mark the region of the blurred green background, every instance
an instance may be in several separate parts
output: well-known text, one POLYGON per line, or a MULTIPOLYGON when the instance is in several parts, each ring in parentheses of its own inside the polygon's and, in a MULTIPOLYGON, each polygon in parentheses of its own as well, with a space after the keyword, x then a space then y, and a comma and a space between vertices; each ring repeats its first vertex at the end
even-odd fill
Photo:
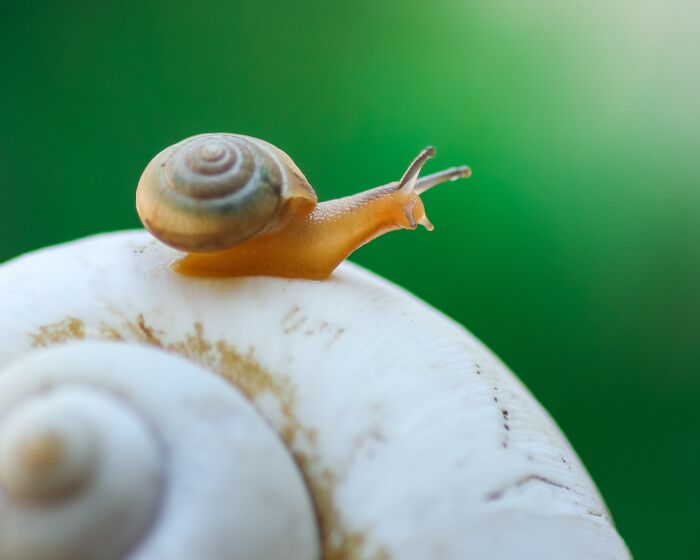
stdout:
POLYGON ((700 3, 680 0, 616 0, 581 2, 546 0, 327 2, 167 2, 40 2, 5 4, 0 22, 2 127, 0 143, 1 260, 47 245, 99 232, 140 226, 133 207, 135 184, 144 165, 158 150, 187 136, 206 131, 240 132, 267 139, 291 154, 324 200, 397 179, 420 147, 432 142, 440 150, 428 171, 466 162, 474 167, 474 178, 434 190, 424 198, 435 232, 393 233, 360 250, 352 259, 402 285, 472 329, 514 369, 561 424, 601 488, 621 532, 637 558, 697 558, 700 550, 697 476, 700 471, 700 164, 700 3))

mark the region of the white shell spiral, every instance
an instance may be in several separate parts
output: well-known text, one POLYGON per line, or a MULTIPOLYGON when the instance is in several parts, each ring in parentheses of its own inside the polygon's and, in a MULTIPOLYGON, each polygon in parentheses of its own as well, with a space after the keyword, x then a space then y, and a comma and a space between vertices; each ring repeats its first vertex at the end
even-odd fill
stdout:
POLYGON ((0 504, 0 557, 17 560, 40 558, 60 560, 84 559, 107 560, 120 557, 133 546, 151 523, 159 503, 163 469, 160 445, 150 427, 114 396, 84 386, 62 387, 43 386, 38 394, 21 395, 19 403, 8 403, 7 399, 13 392, 8 383, 15 385, 19 380, 15 376, 24 376, 26 365, 6 374, 0 380, 1 408, 8 415, 0 425, 0 483, 8 495, 0 504))
POLYGON ((80 343, 35 353, 0 370, 0 560, 118 560, 128 555, 131 560, 211 558, 279 558, 285 555, 311 560, 318 556, 315 516, 301 476, 275 433, 262 421, 245 399, 214 375, 182 359, 149 348, 112 343, 80 343))
MULTIPOLYGON (((552 559, 618 560, 630 557, 592 480, 557 426, 518 379, 481 343, 461 327, 411 295, 347 262, 325 282, 256 278, 205 280, 177 276, 167 265, 179 255, 142 232, 101 236, 32 254, 0 267, 0 315, 14 318, 0 333, 0 367, 35 348, 80 341, 73 349, 96 339, 156 346, 158 355, 178 354, 231 382, 253 403, 258 414, 277 431, 302 471, 317 514, 323 560, 422 560, 427 558, 552 559)), ((193 462, 188 471, 205 478, 211 461, 193 462)), ((216 441, 223 437, 217 424, 202 431, 216 441)), ((157 400, 164 398, 162 389, 143 387, 157 400)), ((225 556, 194 554, 189 557, 219 559, 225 556)), ((138 560, 154 560, 172 556, 155 554, 138 560)), ((212 496, 210 506, 229 502, 212 496)), ((198 408, 205 421, 208 408, 198 408)))

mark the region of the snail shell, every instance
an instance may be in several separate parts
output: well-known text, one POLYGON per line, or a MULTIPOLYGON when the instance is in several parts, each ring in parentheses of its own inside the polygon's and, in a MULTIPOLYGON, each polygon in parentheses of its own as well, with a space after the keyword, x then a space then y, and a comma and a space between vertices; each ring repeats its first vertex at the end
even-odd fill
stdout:
MULTIPOLYGON (((203 366, 202 377, 214 372, 231 384, 219 383, 221 392, 243 393, 263 420, 275 429, 302 471, 316 511, 321 557, 325 560, 421 560, 429 558, 557 559, 616 560, 630 557, 590 476, 557 426, 516 377, 487 348, 464 329, 408 293, 348 262, 341 265, 330 280, 321 283, 261 277, 197 280, 178 275, 167 267, 177 253, 140 232, 101 236, 36 253, 0 267, 0 317, 13 317, 0 330, 0 367, 38 347, 53 346, 76 340, 75 353, 90 340, 118 340, 126 347, 134 343, 157 347, 156 354, 174 353, 203 366)), ((146 388, 157 402, 180 383, 174 382, 146 388)), ((190 470, 205 481, 216 461, 199 461, 190 470)), ((211 496, 212 509, 235 500, 237 484, 225 489, 227 500, 211 496)), ((219 426, 206 423, 201 435, 219 442, 219 426)), ((224 548, 218 555, 190 554, 189 558, 236 558, 224 548)), ((127 363, 139 368, 143 358, 133 355, 127 363)), ((207 421, 208 407, 199 407, 202 423, 207 421)), ((192 522, 204 532, 207 519, 192 522)), ((159 378, 169 379, 170 368, 163 368, 159 378)), ((170 556, 153 554, 148 560, 170 556)))
POLYGON ((118 560, 128 553, 131 560, 212 558, 318 558, 315 517, 300 474, 280 440, 245 399, 216 376, 181 358, 144 347, 112 343, 81 343, 34 353, 2 369, 0 380, 0 560, 118 560))
POLYGON ((303 174, 287 154, 269 143, 252 137, 223 133, 196 135, 161 151, 144 170, 137 189, 137 208, 142 221, 152 234, 168 245, 189 252, 211 252, 226 249, 253 236, 282 225, 281 220, 289 203, 295 201, 308 213, 317 203, 316 195, 303 174))

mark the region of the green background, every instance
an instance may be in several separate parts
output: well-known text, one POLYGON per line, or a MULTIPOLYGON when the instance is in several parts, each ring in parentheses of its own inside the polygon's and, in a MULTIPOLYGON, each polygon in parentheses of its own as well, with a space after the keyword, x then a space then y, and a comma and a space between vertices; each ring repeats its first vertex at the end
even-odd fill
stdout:
POLYGON ((700 550, 697 476, 700 471, 700 343, 700 66, 700 3, 680 0, 513 1, 233 2, 36 2, 5 4, 0 22, 1 119, 0 156, 1 260, 51 244, 99 232, 140 226, 134 208, 134 186, 144 165, 158 150, 187 136, 206 131, 232 131, 265 138, 291 154, 324 200, 397 179, 420 147, 432 142, 439 150, 427 171, 468 162, 475 177, 431 191, 424 200, 435 231, 393 233, 358 251, 352 259, 402 285, 472 329, 514 369, 561 424, 602 490, 621 533, 637 558, 697 558, 700 550))

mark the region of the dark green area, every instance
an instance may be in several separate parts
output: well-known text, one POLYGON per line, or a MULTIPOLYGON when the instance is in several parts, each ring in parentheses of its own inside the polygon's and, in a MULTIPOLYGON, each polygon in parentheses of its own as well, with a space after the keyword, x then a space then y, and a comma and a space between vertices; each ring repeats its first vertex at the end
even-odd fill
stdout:
POLYGON ((424 198, 435 232, 396 232, 360 250, 352 259, 400 284, 469 327, 513 368, 561 424, 601 488, 621 532, 637 558, 691 558, 699 552, 697 475, 700 471, 700 167, 700 66, 700 9, 681 1, 561 3, 556 0, 472 2, 457 1, 307 2, 180 2, 172 0, 142 3, 32 2, 4 6, 0 25, 1 117, 0 158, 0 261, 43 246, 99 232, 140 226, 133 208, 134 187, 144 165, 160 148, 204 130, 241 132, 267 139, 291 154, 324 200, 397 179, 421 146, 432 142, 440 152, 427 171, 462 163, 473 165, 474 178, 435 189, 424 198))

